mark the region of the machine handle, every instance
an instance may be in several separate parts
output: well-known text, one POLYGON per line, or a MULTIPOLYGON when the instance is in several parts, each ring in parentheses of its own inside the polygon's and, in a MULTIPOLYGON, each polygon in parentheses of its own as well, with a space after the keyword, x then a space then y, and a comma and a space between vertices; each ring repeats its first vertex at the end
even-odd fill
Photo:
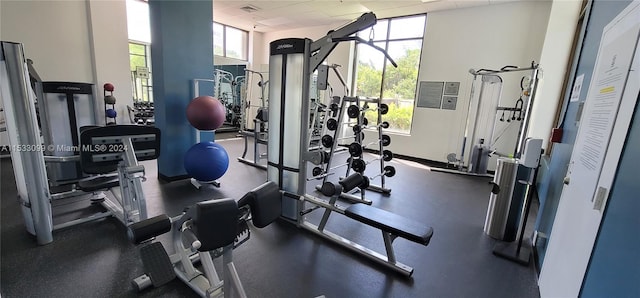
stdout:
POLYGON ((398 66, 396 62, 391 57, 384 49, 379 47, 375 45, 371 42, 365 40, 360 37, 356 36, 350 36, 348 37, 335 37, 331 39, 334 42, 353 41, 357 41, 357 42, 366 44, 375 49, 383 53, 385 56, 393 66, 397 68, 398 66))

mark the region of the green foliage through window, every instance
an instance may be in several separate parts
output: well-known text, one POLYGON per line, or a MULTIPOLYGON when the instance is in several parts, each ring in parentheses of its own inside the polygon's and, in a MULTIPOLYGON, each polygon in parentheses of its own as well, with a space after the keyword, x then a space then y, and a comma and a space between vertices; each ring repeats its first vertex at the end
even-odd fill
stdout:
MULTIPOLYGON (((388 114, 382 116, 382 121, 387 121, 390 125, 389 130, 406 133, 410 132, 412 120, 422 45, 424 28, 426 20, 426 15, 390 19, 390 22, 378 22, 390 28, 377 28, 378 32, 386 33, 390 32, 386 39, 375 43, 378 46, 385 49, 397 64, 397 68, 392 66, 382 54, 363 44, 358 45, 357 50, 356 79, 356 95, 363 97, 381 98, 381 102, 387 104, 389 108, 388 114), (402 31, 401 25, 406 26, 410 24, 414 25, 408 33, 402 31), (394 24, 399 28, 393 28, 394 24)), ((369 111, 365 114, 369 121, 377 122, 377 112, 369 111)), ((360 34, 370 35, 369 31, 360 34)), ((377 34, 375 40, 380 40, 377 34)))

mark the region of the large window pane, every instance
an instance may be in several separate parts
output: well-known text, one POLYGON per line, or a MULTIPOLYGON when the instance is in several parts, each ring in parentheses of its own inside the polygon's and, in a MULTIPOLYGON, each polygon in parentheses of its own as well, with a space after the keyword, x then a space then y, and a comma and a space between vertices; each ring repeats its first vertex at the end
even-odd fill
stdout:
POLYGON ((248 32, 244 31, 231 27, 226 27, 226 44, 225 42, 226 50, 226 56, 232 58, 247 60, 248 36, 248 32))
POLYGON ((366 40, 373 40, 378 41, 387 39, 388 20, 379 20, 373 27, 360 31, 357 35, 362 38, 366 40))
POLYGON ((149 9, 147 1, 131 0, 127 0, 126 3, 128 36, 130 40, 141 41, 141 42, 150 43, 151 41, 150 32, 149 9))
POLYGON ((405 41, 393 41, 388 43, 388 52, 398 65, 397 69, 388 63, 384 77, 383 99, 415 99, 415 94, 418 71, 418 66, 420 62, 420 56, 422 40, 407 40, 405 41))
MULTIPOLYGON (((384 60, 384 56, 382 53, 367 45, 359 44, 357 47, 357 55, 358 59, 357 70, 357 78, 356 93, 358 96, 371 97, 380 97, 384 60)), ((384 47, 384 43, 376 43, 377 46, 384 47)))
MULTIPOLYGON (((395 18, 379 21, 371 34, 371 30, 364 30, 358 33, 359 37, 369 40, 372 34, 377 46, 385 49, 398 65, 398 68, 392 66, 383 54, 365 45, 358 45, 357 50, 356 73, 356 94, 360 96, 381 98, 381 102, 389 107, 388 113, 382 116, 382 121, 388 121, 390 126, 388 130, 404 133, 410 132, 416 93, 416 89, 426 15, 415 16, 395 18)), ((377 119, 377 111, 369 110, 365 114, 369 121, 375 123, 377 119)), ((371 109, 377 107, 370 104, 371 109)))
POLYGON ((388 45, 388 52, 398 65, 397 69, 388 62, 384 77, 384 81, 382 102, 388 105, 389 109, 388 113, 382 116, 382 120, 389 122, 390 126, 388 130, 400 132, 409 132, 411 127, 416 89, 422 40, 408 40, 406 41, 391 41, 388 45))
POLYGON ((224 56, 224 26, 220 24, 216 23, 213 23, 213 35, 214 51, 214 55, 224 56))
POLYGON ((391 40, 395 39, 414 38, 422 38, 424 33, 425 24, 426 16, 422 15, 420 16, 408 17, 392 19, 390 24, 390 28, 389 39, 391 40))
POLYGON ((129 44, 129 50, 130 54, 141 55, 143 55, 143 57, 146 53, 146 49, 144 44, 130 43, 129 44))

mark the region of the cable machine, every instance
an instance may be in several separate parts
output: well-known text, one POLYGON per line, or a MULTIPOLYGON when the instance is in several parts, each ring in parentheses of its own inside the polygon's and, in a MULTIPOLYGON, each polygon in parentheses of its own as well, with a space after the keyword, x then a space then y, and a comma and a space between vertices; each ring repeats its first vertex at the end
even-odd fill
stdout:
POLYGON ((473 78, 469 100, 469 106, 467 112, 467 119, 459 159, 455 152, 447 155, 448 162, 457 163, 457 170, 462 172, 479 175, 487 175, 487 166, 489 157, 493 155, 518 157, 521 153, 528 131, 531 112, 538 86, 541 73, 540 65, 532 61, 529 67, 505 66, 498 70, 486 69, 470 69, 469 71, 473 78), (520 80, 520 96, 514 106, 504 106, 500 105, 503 86, 503 81, 499 74, 511 73, 514 72, 530 72, 520 80), (495 144, 503 135, 508 127, 499 132, 497 138, 495 134, 497 121, 520 122, 516 141, 513 152, 505 153, 496 152, 495 144), (476 91, 478 83, 480 86, 476 107, 472 110, 472 104, 476 96, 476 91), (491 99, 486 99, 487 95, 492 95, 491 99))

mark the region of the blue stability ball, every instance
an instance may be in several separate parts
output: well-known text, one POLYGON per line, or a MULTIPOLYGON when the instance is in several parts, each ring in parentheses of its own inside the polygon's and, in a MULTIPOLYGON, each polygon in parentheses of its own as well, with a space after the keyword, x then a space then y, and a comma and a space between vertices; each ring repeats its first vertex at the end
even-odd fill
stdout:
POLYGON ((117 112, 113 109, 107 109, 105 113, 108 118, 116 118, 117 114, 117 112))
POLYGON ((184 157, 184 168, 189 175, 199 181, 208 182, 218 179, 224 175, 228 168, 229 164, 229 158, 225 149, 220 145, 210 141, 206 141, 193 145, 186 153, 184 157))

